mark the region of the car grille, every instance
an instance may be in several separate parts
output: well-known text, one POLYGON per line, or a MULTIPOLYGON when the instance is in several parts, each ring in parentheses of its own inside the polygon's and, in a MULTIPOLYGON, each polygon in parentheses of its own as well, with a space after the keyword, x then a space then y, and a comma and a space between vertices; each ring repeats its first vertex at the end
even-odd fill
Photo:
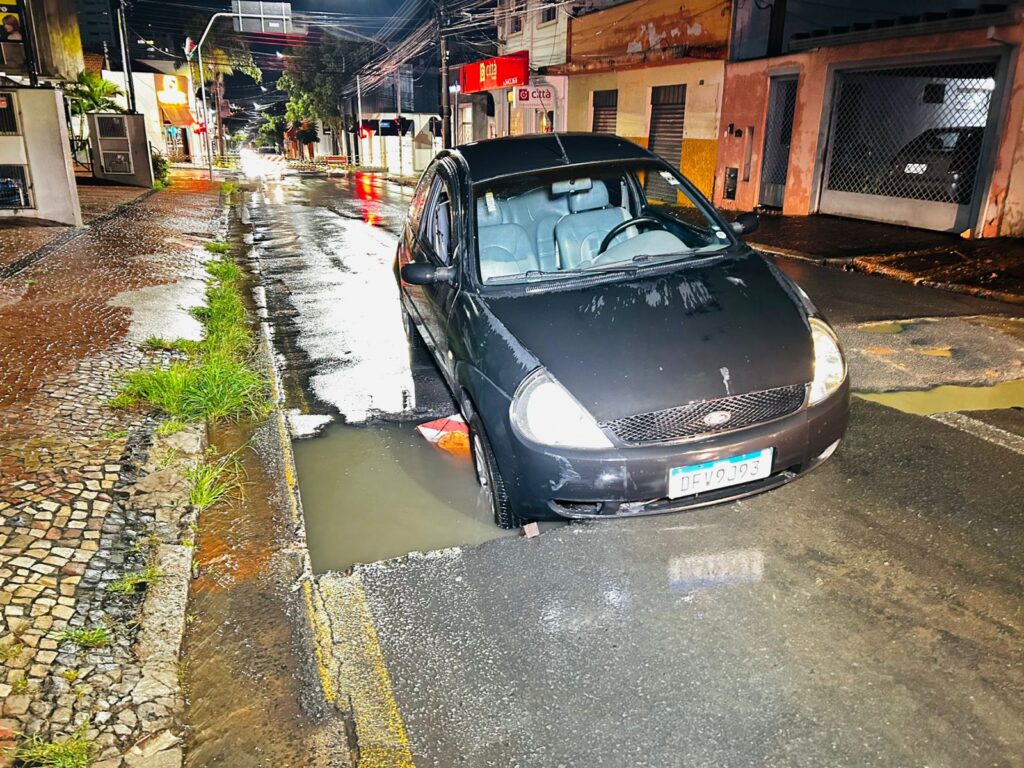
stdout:
POLYGON ((646 443, 670 441, 729 431, 773 420, 795 412, 804 403, 805 385, 794 385, 711 400, 699 401, 668 409, 640 414, 604 422, 601 426, 612 431, 619 440, 628 443, 646 443), (716 412, 727 412, 731 418, 719 424, 705 422, 705 417, 716 412))

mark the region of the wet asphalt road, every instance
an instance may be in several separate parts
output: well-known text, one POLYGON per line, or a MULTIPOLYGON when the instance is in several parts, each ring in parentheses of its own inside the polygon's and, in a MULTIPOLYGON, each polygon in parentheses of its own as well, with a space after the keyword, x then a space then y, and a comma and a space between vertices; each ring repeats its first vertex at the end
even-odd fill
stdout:
MULTIPOLYGON (((359 567, 353 577, 327 571, 317 581, 336 641, 331 653, 341 700, 350 700, 363 750, 391 756, 383 765, 492 766, 984 766, 1024 765, 1024 438, 1024 419, 1013 408, 972 413, 966 420, 917 416, 857 399, 847 439, 832 460, 802 480, 753 499, 686 514, 562 527, 534 539, 511 538, 359 567), (348 631, 369 616, 368 641, 353 641, 348 631)), ((279 350, 294 367, 291 403, 339 419, 366 411, 367 388, 315 387, 309 381, 344 380, 353 367, 387 371, 380 402, 390 402, 397 380, 434 394, 428 369, 404 379, 383 363, 346 358, 345 340, 377 333, 384 318, 333 331, 316 304, 325 299, 321 283, 344 284, 356 260, 381 262, 376 245, 368 248, 365 226, 394 231, 409 192, 367 178, 339 181, 287 180, 252 209, 261 216, 282 216, 277 229, 294 233, 290 268, 272 248, 261 261, 279 350), (303 340, 311 326, 318 342, 303 340)), ((854 385, 863 380, 877 390, 1002 382, 1023 378, 1021 335, 1015 321, 963 320, 978 315, 1015 315, 1019 308, 789 261, 781 263, 830 317, 847 346, 854 385), (857 324, 896 318, 928 318, 896 333, 878 333, 857 324)), ((306 477, 299 465, 301 487, 343 482, 342 475, 306 477)), ((349 512, 341 506, 320 513, 343 517, 349 512)))

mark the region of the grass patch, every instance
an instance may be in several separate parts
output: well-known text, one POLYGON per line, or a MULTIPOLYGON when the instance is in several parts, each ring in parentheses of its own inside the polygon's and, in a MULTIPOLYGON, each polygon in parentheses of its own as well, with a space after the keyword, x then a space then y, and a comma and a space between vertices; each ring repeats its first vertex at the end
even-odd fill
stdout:
MULTIPOLYGON (((194 309, 193 314, 204 326, 204 336, 201 342, 169 342, 148 338, 146 344, 158 349, 174 348, 185 353, 188 359, 172 361, 168 368, 148 368, 128 374, 122 392, 109 403, 110 407, 123 408, 143 401, 165 412, 169 418, 160 434, 170 434, 190 422, 246 417, 259 418, 269 412, 268 387, 265 375, 253 361, 254 340, 246 316, 246 310, 238 284, 243 275, 238 266, 228 259, 216 259, 207 263, 208 280, 205 305, 194 309)), ((231 249, 228 243, 206 243, 207 250, 231 249)))
POLYGON ((129 432, 126 430, 112 430, 102 434, 101 439, 109 441, 116 441, 128 437, 129 432))
POLYGON ((71 642, 82 648, 96 648, 109 646, 113 641, 113 636, 110 630, 104 626, 96 626, 89 628, 68 628, 62 631, 57 637, 58 642, 71 642))
POLYGON ((162 577, 162 573, 153 565, 149 565, 141 571, 126 573, 106 586, 106 592, 125 596, 135 594, 140 586, 147 587, 157 583, 162 577))
POLYGON ((203 246, 209 253, 220 255, 226 254, 230 252, 232 247, 230 243, 219 241, 205 242, 203 246))
POLYGON ((15 643, 13 644, 0 646, 0 664, 6 664, 21 655, 24 649, 23 645, 19 643, 15 643))
POLYGON ((156 435, 161 436, 170 436, 185 429, 189 425, 185 422, 177 419, 167 419, 159 424, 155 430, 156 435))
POLYGON ((34 737, 24 740, 18 745, 15 757, 15 765, 21 768, 87 768, 95 752, 94 743, 84 737, 84 730, 81 728, 72 735, 60 741, 46 742, 34 737))
POLYGON ((21 677, 14 680, 11 684, 11 692, 15 695, 19 695, 28 692, 30 688, 30 685, 27 678, 21 677))
POLYGON ((239 480, 240 469, 237 459, 231 454, 218 461, 198 463, 188 469, 185 473, 190 485, 189 502, 201 512, 225 498, 241 487, 239 480))

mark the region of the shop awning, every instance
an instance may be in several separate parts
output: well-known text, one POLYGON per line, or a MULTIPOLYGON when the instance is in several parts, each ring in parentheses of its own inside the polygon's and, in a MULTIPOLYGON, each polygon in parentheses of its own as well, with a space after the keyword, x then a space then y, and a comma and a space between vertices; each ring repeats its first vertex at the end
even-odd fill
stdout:
POLYGON ((176 127, 188 128, 197 122, 191 113, 187 105, 183 104, 159 104, 164 121, 176 127))

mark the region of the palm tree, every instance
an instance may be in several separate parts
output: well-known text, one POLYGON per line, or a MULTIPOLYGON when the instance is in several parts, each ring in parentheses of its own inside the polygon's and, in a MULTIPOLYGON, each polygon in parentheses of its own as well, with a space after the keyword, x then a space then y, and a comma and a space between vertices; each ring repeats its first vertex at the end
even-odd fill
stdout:
POLYGON ((113 99, 124 94, 122 89, 114 83, 103 79, 102 75, 82 69, 77 75, 75 80, 66 87, 65 93, 70 103, 71 112, 79 116, 79 136, 84 133, 85 114, 100 112, 113 112, 120 113, 126 110, 113 99))
MULTIPOLYGON (((257 83, 262 82, 262 73, 243 37, 232 29, 227 19, 222 19, 214 24, 206 38, 202 51, 203 59, 202 72, 198 66, 198 57, 192 59, 190 64, 195 82, 199 83, 200 79, 211 84, 218 106, 223 95, 225 76, 243 72, 257 83)), ((193 40, 200 40, 207 24, 207 18, 200 16, 194 16, 188 28, 193 40)), ((225 139, 219 105, 215 117, 221 154, 225 153, 225 139)))

